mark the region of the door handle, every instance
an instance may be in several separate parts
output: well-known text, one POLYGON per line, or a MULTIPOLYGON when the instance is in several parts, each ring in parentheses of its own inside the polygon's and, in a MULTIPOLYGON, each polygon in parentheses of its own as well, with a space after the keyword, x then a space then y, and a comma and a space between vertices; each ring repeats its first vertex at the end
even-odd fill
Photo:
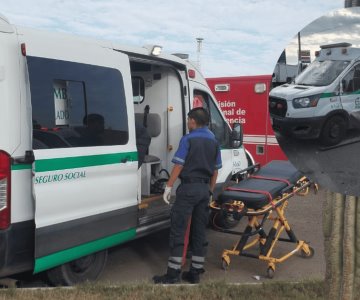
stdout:
POLYGON ((123 163, 127 163, 129 160, 129 158, 127 157, 120 160, 122 161, 119 162, 123 163))
POLYGON ((25 152, 25 156, 23 157, 14 158, 14 162, 17 164, 32 164, 35 160, 34 154, 32 150, 29 150, 25 152))

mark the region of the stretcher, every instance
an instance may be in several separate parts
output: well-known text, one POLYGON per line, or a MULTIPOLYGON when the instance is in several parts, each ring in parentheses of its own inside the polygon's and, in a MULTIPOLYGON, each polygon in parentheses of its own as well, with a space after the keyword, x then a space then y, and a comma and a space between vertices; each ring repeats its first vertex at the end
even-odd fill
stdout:
POLYGON ((312 185, 317 191, 317 185, 312 183, 309 179, 304 176, 288 161, 273 161, 261 168, 258 164, 251 168, 257 171, 243 180, 225 189, 215 200, 210 203, 210 207, 213 211, 213 228, 218 231, 231 234, 239 235, 240 238, 231 249, 225 249, 222 254, 222 267, 227 270, 230 265, 230 256, 243 256, 258 259, 267 263, 267 277, 273 278, 277 264, 283 262, 296 253, 300 253, 303 258, 311 258, 314 254, 314 249, 308 245, 310 243, 298 239, 285 216, 285 211, 288 205, 288 200, 295 195, 299 195, 303 196, 307 195, 312 185), (220 217, 224 218, 229 216, 238 221, 244 217, 248 217, 248 223, 244 232, 239 232, 219 225, 217 221, 220 217), (294 248, 289 252, 280 257, 274 257, 273 253, 278 242, 286 242, 294 244, 294 248), (267 232, 264 228, 264 223, 269 220, 273 222, 271 229, 267 232), (256 246, 258 246, 256 253, 247 251, 256 246), (280 237, 285 230, 287 238, 280 237))

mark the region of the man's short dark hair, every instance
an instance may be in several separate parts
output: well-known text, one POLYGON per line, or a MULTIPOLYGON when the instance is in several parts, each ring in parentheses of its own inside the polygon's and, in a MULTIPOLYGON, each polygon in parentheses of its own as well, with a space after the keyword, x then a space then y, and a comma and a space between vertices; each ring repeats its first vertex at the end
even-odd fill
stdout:
POLYGON ((202 127, 203 126, 207 126, 209 123, 209 115, 207 111, 203 108, 201 107, 197 107, 199 108, 195 108, 189 111, 189 113, 187 114, 189 118, 194 119, 197 125, 202 127))

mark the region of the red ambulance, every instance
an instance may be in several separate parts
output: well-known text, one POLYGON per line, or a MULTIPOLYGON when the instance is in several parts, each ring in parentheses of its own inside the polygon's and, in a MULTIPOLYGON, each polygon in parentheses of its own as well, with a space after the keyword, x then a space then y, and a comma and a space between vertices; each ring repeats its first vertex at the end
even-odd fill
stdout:
POLYGON ((213 93, 230 125, 236 122, 243 124, 244 134, 244 144, 252 163, 257 162, 263 165, 272 160, 288 160, 278 144, 270 122, 270 118, 268 108, 268 97, 272 79, 272 75, 259 75, 257 76, 222 77, 218 78, 208 78, 207 82, 213 93))

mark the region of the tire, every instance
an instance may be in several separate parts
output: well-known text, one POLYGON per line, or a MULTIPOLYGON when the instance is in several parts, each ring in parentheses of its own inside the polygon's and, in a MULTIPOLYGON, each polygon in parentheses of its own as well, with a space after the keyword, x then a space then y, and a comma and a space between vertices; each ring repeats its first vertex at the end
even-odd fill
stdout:
POLYGON ((95 281, 101 274, 106 264, 108 254, 107 249, 99 252, 86 256, 65 264, 59 266, 53 269, 47 270, 47 278, 49 282, 52 286, 70 286, 78 284, 83 282, 90 281, 95 281))
POLYGON ((323 145, 328 146, 332 146, 337 144, 341 142, 345 136, 347 128, 347 122, 342 116, 336 115, 331 117, 325 122, 320 135, 320 140, 323 145))
MULTIPOLYGON (((216 211, 216 212, 210 210, 209 221, 209 226, 215 228, 219 227, 223 229, 230 229, 235 227, 239 224, 239 220, 235 220, 231 214, 226 214, 226 216, 223 216, 220 212, 216 211)), ((222 193, 227 188, 237 183, 233 180, 231 173, 227 178, 222 188, 222 193)), ((246 155, 249 160, 250 158, 246 153, 246 155)))
POLYGON ((231 229, 235 227, 239 224, 239 220, 234 219, 232 215, 230 214, 226 214, 226 216, 223 216, 221 213, 217 212, 211 216, 212 224, 215 228, 218 227, 222 228, 223 229, 231 229))

